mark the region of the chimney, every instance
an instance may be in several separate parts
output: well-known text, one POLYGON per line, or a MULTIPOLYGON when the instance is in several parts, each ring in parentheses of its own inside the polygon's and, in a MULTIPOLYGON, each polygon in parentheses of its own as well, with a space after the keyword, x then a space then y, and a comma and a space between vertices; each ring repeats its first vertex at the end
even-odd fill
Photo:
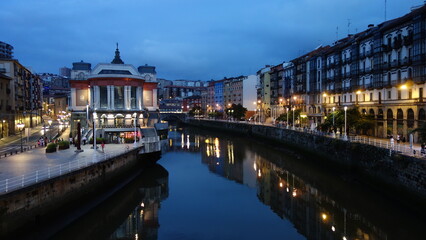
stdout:
POLYGON ((370 29, 374 27, 374 24, 369 24, 368 27, 370 29))

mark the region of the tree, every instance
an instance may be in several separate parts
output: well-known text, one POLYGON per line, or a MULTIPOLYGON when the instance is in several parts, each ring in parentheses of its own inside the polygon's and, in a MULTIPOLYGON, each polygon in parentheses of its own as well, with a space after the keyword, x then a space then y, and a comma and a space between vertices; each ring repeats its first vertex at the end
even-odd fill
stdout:
MULTIPOLYGON (((284 113, 280 115, 277 119, 277 121, 282 121, 286 122, 287 120, 287 114, 289 114, 288 117, 288 124, 292 124, 293 122, 293 110, 291 110, 287 113, 284 113)), ((297 121, 300 117, 301 109, 298 109, 294 110, 294 120, 297 121)))
POLYGON ((424 122, 421 126, 411 131, 411 133, 416 133, 416 131, 419 135, 419 138, 421 142, 426 142, 426 122, 424 122))
POLYGON ((247 108, 243 107, 241 104, 235 105, 237 104, 232 104, 232 106, 226 109, 226 114, 227 112, 228 116, 232 116, 232 118, 236 119, 240 119, 244 118, 247 111, 247 108))

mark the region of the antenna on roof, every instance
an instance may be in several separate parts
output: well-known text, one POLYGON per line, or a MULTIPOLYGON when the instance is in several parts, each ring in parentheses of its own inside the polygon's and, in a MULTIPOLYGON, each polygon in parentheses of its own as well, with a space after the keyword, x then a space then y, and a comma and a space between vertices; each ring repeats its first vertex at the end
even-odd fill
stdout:
POLYGON ((386 22, 387 16, 387 0, 385 0, 384 3, 385 4, 384 9, 384 19, 386 22))
POLYGON ((348 21, 348 26, 347 24, 348 30, 348 36, 350 32, 350 30, 349 32, 351 21, 350 23, 351 19, 347 19, 348 21))
POLYGON ((338 33, 339 27, 337 25, 336 30, 336 41, 338 41, 338 33))

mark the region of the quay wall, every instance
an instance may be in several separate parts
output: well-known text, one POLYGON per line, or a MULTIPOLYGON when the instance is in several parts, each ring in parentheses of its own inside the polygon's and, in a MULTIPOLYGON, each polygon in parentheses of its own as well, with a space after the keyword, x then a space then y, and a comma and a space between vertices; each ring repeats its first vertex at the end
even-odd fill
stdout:
POLYGON ((14 232, 21 227, 29 224, 36 225, 40 222, 45 220, 54 212, 62 211, 66 207, 78 205, 82 199, 86 200, 97 196, 102 191, 106 191, 110 188, 112 188, 121 180, 129 176, 129 173, 141 167, 141 157, 138 156, 139 148, 138 148, 105 161, 97 163, 64 175, 56 177, 40 183, 0 196, 0 238, 14 232))
POLYGON ((208 120, 199 120, 189 119, 186 124, 212 129, 247 135, 257 139, 266 140, 266 142, 297 150, 298 153, 309 155, 310 160, 329 167, 343 168, 348 170, 354 174, 356 178, 390 195, 403 194, 407 194, 414 195, 421 202, 426 200, 426 160, 396 153, 392 153, 387 149, 376 147, 371 145, 354 142, 345 141, 328 137, 276 127, 263 125, 249 124, 242 122, 231 122, 208 120))

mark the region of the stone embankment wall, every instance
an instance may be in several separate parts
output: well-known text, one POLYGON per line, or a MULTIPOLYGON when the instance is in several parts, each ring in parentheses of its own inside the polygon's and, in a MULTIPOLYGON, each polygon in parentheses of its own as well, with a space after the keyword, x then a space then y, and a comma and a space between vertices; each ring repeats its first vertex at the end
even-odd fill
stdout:
POLYGON ((28 223, 35 223, 53 211, 62 211, 61 207, 71 204, 78 204, 80 199, 91 196, 98 191, 110 187, 116 181, 126 175, 130 170, 140 167, 140 159, 138 159, 139 148, 130 151, 122 155, 117 156, 106 161, 98 163, 58 177, 0 196, 0 236, 8 234, 28 223))
POLYGON ((244 123, 203 120, 189 120, 187 124, 208 128, 229 131, 236 133, 246 134, 250 136, 269 140, 297 150, 301 153, 307 153, 312 156, 317 156, 311 161, 317 161, 321 164, 326 164, 332 166, 348 168, 369 184, 383 187, 387 192, 392 191, 390 194, 400 194, 409 193, 420 197, 418 199, 426 199, 426 160, 395 153, 390 154, 389 150, 370 145, 340 140, 322 136, 280 128, 269 126, 248 124, 244 123))

